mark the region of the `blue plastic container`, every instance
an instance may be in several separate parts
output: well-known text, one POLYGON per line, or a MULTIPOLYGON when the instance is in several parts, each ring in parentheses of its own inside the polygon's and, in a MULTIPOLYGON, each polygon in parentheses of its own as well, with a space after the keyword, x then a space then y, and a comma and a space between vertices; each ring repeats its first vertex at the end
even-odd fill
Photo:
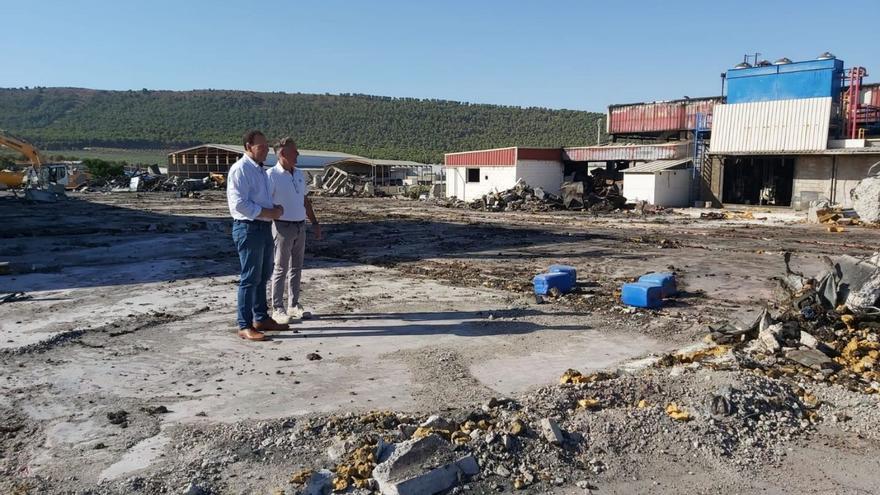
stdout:
POLYGON ((662 303, 662 290, 660 285, 637 282, 624 284, 621 293, 621 303, 631 306, 654 309, 660 308, 662 303))
POLYGON ((569 274, 571 282, 571 286, 574 287, 577 285, 577 273, 576 268, 572 266, 555 264, 548 267, 548 272, 552 273, 556 272, 569 274))
POLYGON ((566 293, 571 291, 573 287, 570 275, 566 273, 556 272, 554 273, 543 273, 534 277, 533 281, 535 294, 543 296, 548 295, 551 289, 555 288, 562 293, 566 293))
POLYGON ((644 275, 638 279, 638 283, 652 284, 660 286, 663 298, 670 297, 677 294, 677 288, 675 274, 670 272, 661 272, 659 273, 652 273, 644 275))

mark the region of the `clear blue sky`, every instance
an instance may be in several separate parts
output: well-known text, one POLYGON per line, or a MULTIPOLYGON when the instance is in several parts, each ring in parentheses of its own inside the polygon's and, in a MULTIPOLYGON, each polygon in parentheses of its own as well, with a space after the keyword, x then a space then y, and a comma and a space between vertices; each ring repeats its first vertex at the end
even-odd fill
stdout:
POLYGON ((740 61, 744 53, 758 51, 771 61, 784 55, 794 60, 810 59, 829 49, 849 65, 861 64, 880 77, 880 55, 871 23, 880 17, 880 0, 851 0, 842 4, 825 1, 604 1, 395 1, 189 1, 0 0, 0 46, 4 51, 0 87, 67 86, 107 89, 230 89, 316 93, 358 93, 603 111, 607 104, 714 95, 720 92, 720 73, 740 61))

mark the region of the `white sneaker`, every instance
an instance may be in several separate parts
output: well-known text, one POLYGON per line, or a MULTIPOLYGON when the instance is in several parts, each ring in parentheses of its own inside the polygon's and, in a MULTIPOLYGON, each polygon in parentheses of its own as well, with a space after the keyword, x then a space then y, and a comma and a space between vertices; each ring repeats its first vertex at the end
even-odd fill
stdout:
POLYGON ((277 323, 282 324, 288 324, 291 319, 289 315, 282 311, 274 310, 271 316, 273 320, 277 323))
POLYGON ((294 307, 289 308, 287 313, 290 318, 299 319, 310 319, 312 315, 311 316, 311 312, 306 311, 301 304, 298 304, 294 307))

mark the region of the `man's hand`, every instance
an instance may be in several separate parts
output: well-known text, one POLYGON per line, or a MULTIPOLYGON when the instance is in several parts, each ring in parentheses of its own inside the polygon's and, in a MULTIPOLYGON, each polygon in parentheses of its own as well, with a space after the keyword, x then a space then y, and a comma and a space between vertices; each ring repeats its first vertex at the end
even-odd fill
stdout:
POLYGON ((273 208, 263 208, 261 212, 260 217, 270 220, 274 220, 280 218, 283 214, 284 208, 280 205, 273 205, 273 208))
POLYGON ((315 239, 315 240, 319 241, 323 239, 323 235, 322 230, 320 224, 315 223, 314 225, 313 223, 313 232, 315 239))

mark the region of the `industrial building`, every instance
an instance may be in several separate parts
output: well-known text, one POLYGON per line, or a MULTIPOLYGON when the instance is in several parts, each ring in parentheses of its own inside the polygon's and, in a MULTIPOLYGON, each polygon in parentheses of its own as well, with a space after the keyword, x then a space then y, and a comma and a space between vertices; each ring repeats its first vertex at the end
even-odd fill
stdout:
MULTIPOLYGON (((722 74, 722 96, 716 97, 609 106, 605 128, 616 146, 575 148, 573 155, 593 161, 604 157, 608 169, 639 167, 647 158, 673 160, 690 158, 692 182, 688 199, 697 203, 758 204, 806 208, 811 201, 826 200, 850 207, 850 192, 880 156, 880 124, 880 86, 863 84, 868 71, 861 67, 847 68, 843 61, 826 52, 815 60, 795 62, 783 57, 775 62, 742 63, 722 74), (644 142, 661 143, 647 153, 644 142)), ((624 195, 628 197, 626 180, 636 176, 624 177, 624 195)), ((683 203, 680 197, 672 202, 683 203)))
MULTIPOLYGON (((204 178, 210 173, 227 174, 230 166, 243 156, 245 151, 243 145, 213 144, 205 144, 168 153, 168 174, 188 178, 204 178)), ((297 167, 307 172, 316 172, 321 170, 328 164, 350 158, 362 158, 355 155, 340 152, 300 149, 297 161, 297 167)), ((277 161, 274 151, 270 150, 264 166, 274 166, 277 161)))
POLYGON ((497 149, 472 151, 445 154, 444 163, 446 170, 446 195, 468 201, 473 201, 490 192, 508 189, 514 186, 519 179, 534 187, 539 187, 552 194, 559 194, 563 180, 564 168, 561 148, 541 148, 509 147, 497 149))

